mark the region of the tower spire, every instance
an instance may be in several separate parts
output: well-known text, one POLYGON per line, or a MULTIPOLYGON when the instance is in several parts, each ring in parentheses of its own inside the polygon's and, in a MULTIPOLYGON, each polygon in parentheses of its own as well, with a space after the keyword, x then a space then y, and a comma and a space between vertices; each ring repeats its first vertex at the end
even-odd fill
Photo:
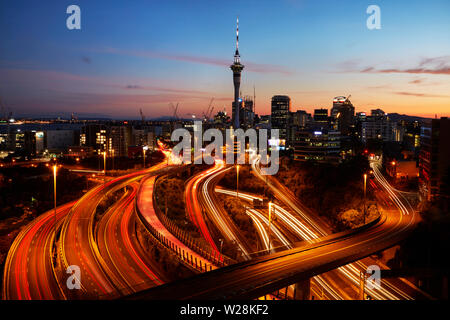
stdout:
POLYGON ((239 17, 237 17, 237 21, 236 36, 236 51, 234 57, 234 62, 236 63, 240 63, 239 45, 239 17))
POLYGON ((236 37, 236 49, 238 53, 239 45, 239 17, 237 17, 237 22, 236 37))
POLYGON ((236 39, 236 51, 234 57, 234 63, 230 67, 233 72, 234 94, 234 101, 232 107, 233 128, 238 129, 240 125, 240 121, 239 116, 241 107, 240 94, 241 73, 244 68, 240 61, 239 46, 238 48, 239 42, 239 19, 237 16, 236 39))

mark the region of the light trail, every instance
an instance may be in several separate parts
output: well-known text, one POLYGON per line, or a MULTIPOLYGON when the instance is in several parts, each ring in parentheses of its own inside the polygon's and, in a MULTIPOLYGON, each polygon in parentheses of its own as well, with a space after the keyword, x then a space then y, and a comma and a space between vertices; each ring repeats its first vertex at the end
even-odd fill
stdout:
MULTIPOLYGON (((301 230, 307 228, 291 215, 281 207, 276 204, 272 204, 282 213, 277 213, 277 217, 281 218, 284 223, 290 226, 292 230, 302 237, 307 235, 301 230), (301 224, 301 228, 297 227, 301 224)), ((322 276, 315 276, 313 279, 321 285, 327 292, 331 296, 336 300, 343 300, 343 297, 326 283, 322 276)), ((292 245, 272 222, 271 226, 271 230, 278 239, 283 245, 287 249, 293 249, 292 245)), ((269 225, 269 219, 263 215, 255 209, 248 208, 247 210, 253 215, 255 219, 257 218, 264 222, 267 225, 269 225)), ((257 197, 249 195, 245 193, 239 192, 239 197, 246 200, 251 201, 255 199, 262 200, 262 198, 257 197)), ((223 189, 217 188, 215 190, 216 192, 232 196, 236 196, 236 193, 237 192, 223 189)), ((265 250, 269 250, 268 246, 265 250)))
MULTIPOLYGON (((305 225, 280 206, 274 205, 285 215, 278 215, 286 224, 285 218, 292 221, 291 223, 287 223, 301 238, 309 242, 313 242, 319 238, 328 235, 326 232, 311 219, 286 196, 281 193, 277 194, 284 200, 303 218, 309 223, 312 229, 305 225), (315 232, 311 230, 315 228, 315 232)), ((413 298, 387 281, 381 281, 383 287, 379 289, 365 289, 373 298, 380 300, 397 300, 401 299, 412 300, 413 298), (389 292, 388 288, 395 293, 389 292)), ((371 167, 373 168, 375 177, 377 180, 389 194, 391 199, 398 208, 402 215, 409 215, 409 211, 398 197, 393 189, 387 181, 379 171, 378 166, 371 162, 371 167)), ((355 286, 359 286, 360 280, 360 269, 368 269, 361 261, 338 268, 338 270, 348 278, 355 286), (355 264, 359 266, 358 269, 355 264)), ((260 159, 256 158, 252 164, 252 168, 261 179, 264 180, 263 176, 260 174, 258 166, 260 159)), ((262 198, 251 196, 250 195, 248 200, 251 200, 255 199, 262 200, 262 198)), ((270 183, 267 183, 273 188, 270 183)))
POLYGON ((217 172, 214 172, 207 178, 202 187, 202 193, 206 203, 206 205, 214 220, 217 226, 219 226, 223 233, 230 241, 234 241, 238 246, 243 255, 247 260, 250 259, 250 255, 246 249, 243 245, 239 240, 236 234, 230 229, 228 225, 224 220, 221 215, 218 208, 215 205, 210 196, 208 191, 208 187, 212 180, 213 180, 218 176, 231 169, 233 167, 225 168, 222 162, 217 172))

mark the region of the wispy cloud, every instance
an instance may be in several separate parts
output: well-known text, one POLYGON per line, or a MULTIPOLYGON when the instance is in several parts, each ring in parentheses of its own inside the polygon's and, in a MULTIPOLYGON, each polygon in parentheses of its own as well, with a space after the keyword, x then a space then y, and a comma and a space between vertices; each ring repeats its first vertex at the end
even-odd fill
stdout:
POLYGON ((429 94, 423 93, 405 92, 393 92, 393 94, 405 96, 423 97, 430 98, 446 98, 450 96, 443 95, 429 94))
POLYGON ((160 92, 184 94, 207 95, 211 95, 211 92, 202 91, 185 88, 175 88, 151 85, 157 81, 154 79, 138 78, 135 83, 124 85, 123 82, 127 81, 120 78, 107 78, 99 76, 90 76, 80 75, 72 73, 53 70, 37 69, 4 69, 0 67, 0 83, 7 78, 9 82, 13 82, 19 86, 28 83, 36 85, 57 86, 57 87, 68 86, 72 84, 84 84, 93 89, 100 90, 107 88, 126 90, 133 90, 145 92, 160 92))
MULTIPOLYGON (((126 50, 108 47, 104 48, 96 49, 92 51, 103 53, 113 54, 137 57, 153 59, 158 59, 178 61, 193 63, 212 65, 224 67, 230 66, 230 60, 200 56, 184 55, 171 54, 167 53, 162 53, 154 51, 150 51, 126 50)), ((293 72, 287 68, 282 66, 270 64, 262 64, 249 62, 245 62, 246 71, 261 73, 278 73, 287 75, 291 75, 293 72)))
POLYGON ((409 68, 392 67, 388 68, 378 68, 375 66, 361 66, 361 59, 351 59, 337 64, 339 74, 340 73, 351 73, 355 72, 360 73, 369 73, 386 74, 395 73, 418 74, 450 75, 450 56, 440 56, 442 57, 427 58, 423 58, 416 66, 409 68))
POLYGON ((392 87, 391 85, 387 84, 386 85, 370 86, 367 87, 367 89, 375 90, 384 89, 391 89, 392 87))
POLYGON ((415 79, 417 80, 413 80, 408 83, 410 84, 421 84, 425 81, 422 79, 415 79))
POLYGON ((359 72, 364 73, 396 73, 419 74, 427 74, 446 75, 450 75, 450 56, 440 56, 442 57, 428 58, 424 58, 416 67, 410 68, 393 68, 377 69, 373 66, 364 68, 359 72))
POLYGON ((82 56, 81 59, 81 61, 87 64, 91 64, 92 61, 90 57, 84 56, 82 56))
POLYGON ((131 90, 154 91, 166 92, 177 93, 198 94, 211 94, 211 92, 202 91, 185 89, 177 89, 162 87, 157 86, 139 85, 132 84, 128 85, 127 85, 123 88, 131 90))

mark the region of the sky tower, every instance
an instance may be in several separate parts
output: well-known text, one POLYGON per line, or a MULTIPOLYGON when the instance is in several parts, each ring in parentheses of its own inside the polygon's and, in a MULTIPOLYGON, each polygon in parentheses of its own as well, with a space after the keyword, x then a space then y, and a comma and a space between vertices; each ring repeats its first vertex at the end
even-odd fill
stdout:
POLYGON ((240 57, 238 44, 239 42, 239 20, 237 17, 236 41, 236 49, 234 57, 234 63, 230 67, 233 72, 234 94, 234 101, 232 105, 232 123, 234 129, 238 129, 240 125, 239 113, 240 109, 240 93, 241 73, 245 66, 240 63, 240 57))

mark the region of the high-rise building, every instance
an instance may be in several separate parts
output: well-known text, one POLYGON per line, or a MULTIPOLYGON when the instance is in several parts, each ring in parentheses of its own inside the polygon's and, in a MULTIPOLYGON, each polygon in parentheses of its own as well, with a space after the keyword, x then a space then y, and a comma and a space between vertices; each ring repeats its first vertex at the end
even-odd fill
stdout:
POLYGON ((254 111, 254 99, 249 96, 245 96, 243 100, 241 106, 242 106, 240 110, 241 111, 240 116, 240 127, 242 127, 246 129, 251 128, 253 127, 254 123, 255 114, 254 111))
POLYGON ((291 112, 290 117, 291 115, 291 124, 294 126, 301 127, 299 128, 305 127, 309 121, 309 120, 311 117, 312 116, 305 111, 303 110, 298 110, 295 112, 291 112))
POLYGON ((329 122, 328 114, 328 110, 326 109, 315 109, 313 119, 314 117, 314 122, 316 122, 316 124, 324 126, 327 126, 329 122))
POLYGON ((240 93, 241 73, 244 68, 240 61, 239 46, 238 48, 239 42, 239 21, 237 18, 236 41, 236 49, 234 57, 234 63, 230 67, 233 72, 234 94, 234 101, 232 105, 232 122, 234 129, 238 129, 240 126, 240 111, 241 107, 242 99, 240 99, 240 93))
POLYGON ((297 132, 294 142, 294 160, 301 161, 310 161, 328 163, 337 163, 341 160, 340 155, 340 143, 341 137, 340 132, 320 128, 312 129, 313 128, 302 130, 297 132))
POLYGON ((340 96, 334 98, 333 102, 333 106, 331 110, 331 116, 335 125, 335 129, 340 131, 342 135, 348 135, 351 131, 350 129, 354 124, 355 109, 348 97, 340 96))
POLYGON ((123 157, 127 156, 128 152, 128 134, 126 126, 111 126, 109 131, 108 140, 108 154, 117 157, 123 157))
POLYGON ((421 127, 419 163, 419 187, 421 196, 429 201, 435 201, 440 200, 446 205, 447 211, 450 200, 449 188, 450 180, 450 119, 446 117, 439 119, 434 119, 429 123, 421 127))
POLYGON ((307 111, 302 110, 298 110, 295 112, 290 112, 287 132, 288 140, 287 144, 289 147, 293 147, 296 134, 299 130, 303 130, 310 122, 311 124, 311 115, 306 112, 307 111))
POLYGON ((76 141, 75 136, 75 130, 47 130, 45 133, 45 145, 46 149, 50 152, 62 152, 67 151, 68 147, 74 145, 76 141))
POLYGON ((291 105, 291 101, 290 97, 283 95, 277 95, 272 97, 271 108, 271 129, 279 129, 279 140, 288 140, 288 128, 290 112, 291 105))
POLYGON ((380 140, 386 142, 401 142, 403 139, 403 127, 390 119, 382 110, 378 109, 376 110, 372 110, 371 115, 366 117, 365 121, 361 122, 361 140, 365 143, 369 140, 380 140))
POLYGON ((99 154, 107 150, 107 143, 108 145, 107 136, 107 131, 108 129, 106 125, 100 124, 89 124, 82 127, 80 135, 80 146, 92 147, 94 151, 99 154))

